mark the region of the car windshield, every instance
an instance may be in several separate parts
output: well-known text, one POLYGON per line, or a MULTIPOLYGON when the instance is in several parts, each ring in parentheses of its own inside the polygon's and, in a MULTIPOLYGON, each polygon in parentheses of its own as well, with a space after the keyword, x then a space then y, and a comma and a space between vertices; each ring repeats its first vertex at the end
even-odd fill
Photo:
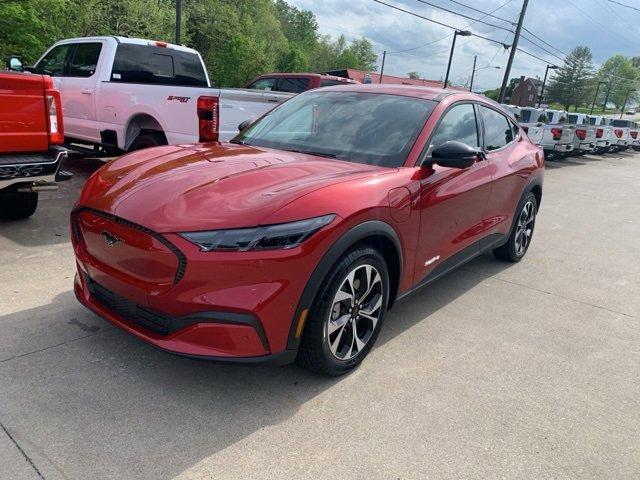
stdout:
POLYGON ((385 94, 339 91, 319 92, 301 94, 284 103, 234 138, 232 142, 330 157, 355 162, 388 167, 397 167, 403 164, 418 135, 437 102, 413 97, 385 94))

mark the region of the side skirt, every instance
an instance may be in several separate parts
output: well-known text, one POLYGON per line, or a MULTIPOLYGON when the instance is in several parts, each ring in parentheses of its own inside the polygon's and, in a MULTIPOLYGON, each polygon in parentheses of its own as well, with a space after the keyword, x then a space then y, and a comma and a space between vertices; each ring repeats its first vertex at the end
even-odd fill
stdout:
POLYGON ((441 263, 428 274, 421 281, 408 291, 398 296, 397 300, 407 297, 416 291, 430 284, 469 261, 486 252, 502 245, 508 240, 508 235, 496 233, 483 238, 448 258, 441 263))

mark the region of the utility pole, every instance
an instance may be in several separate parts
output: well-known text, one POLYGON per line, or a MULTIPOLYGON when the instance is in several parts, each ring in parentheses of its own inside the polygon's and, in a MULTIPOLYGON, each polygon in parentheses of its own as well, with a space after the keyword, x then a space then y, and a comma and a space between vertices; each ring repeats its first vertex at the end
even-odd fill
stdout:
POLYGON ((182 4, 182 0, 176 0, 176 14, 175 37, 175 43, 179 45, 180 44, 181 30, 181 16, 182 4))
POLYGON ((502 84, 498 101, 498 103, 504 102, 504 98, 506 93, 506 90, 515 54, 516 53, 518 44, 525 15, 529 0, 524 0, 522 8, 520 14, 509 57, 502 84))
POLYGON ((382 78, 384 70, 385 61, 386 57, 386 51, 387 50, 383 51, 383 55, 382 59, 380 75, 379 80, 380 85, 382 82, 382 78))
POLYGON ((469 91, 472 92, 473 83, 474 79, 475 71, 476 69, 477 55, 474 55, 474 59, 472 73, 470 83, 469 91))

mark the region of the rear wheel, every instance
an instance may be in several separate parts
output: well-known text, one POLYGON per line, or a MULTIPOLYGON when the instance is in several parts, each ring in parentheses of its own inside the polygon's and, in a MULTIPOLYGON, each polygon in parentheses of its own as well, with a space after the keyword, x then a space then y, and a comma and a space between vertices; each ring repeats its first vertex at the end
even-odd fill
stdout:
POLYGON ((493 250, 494 255, 499 259, 511 262, 518 262, 524 257, 530 245, 535 227, 535 221, 538 207, 536 198, 533 193, 528 193, 523 202, 521 202, 516 213, 516 218, 511 233, 507 242, 503 245, 493 250))
POLYGON ((14 220, 27 218, 34 214, 37 208, 38 202, 38 192, 19 192, 14 190, 9 192, 0 192, 0 219, 10 220, 14 220))
POLYGON ((298 354, 298 363, 315 372, 331 376, 341 375, 353 369, 364 359, 371 349, 379 333, 387 307, 389 295, 389 277, 385 260, 378 251, 368 245, 355 248, 344 255, 331 270, 323 282, 317 294, 311 309, 298 354))
POLYGON ((167 144, 166 136, 161 132, 143 132, 135 139, 129 148, 129 151, 144 149, 167 144))

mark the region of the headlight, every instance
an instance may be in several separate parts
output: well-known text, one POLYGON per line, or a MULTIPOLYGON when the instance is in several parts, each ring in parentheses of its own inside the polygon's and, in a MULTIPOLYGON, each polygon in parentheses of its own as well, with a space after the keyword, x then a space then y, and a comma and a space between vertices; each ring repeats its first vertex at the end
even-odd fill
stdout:
POLYGON ((182 233, 180 235, 200 247, 200 251, 245 251, 254 250, 285 249, 295 247, 299 245, 320 229, 333 221, 336 215, 331 214, 323 216, 305 220, 259 227, 182 233))

